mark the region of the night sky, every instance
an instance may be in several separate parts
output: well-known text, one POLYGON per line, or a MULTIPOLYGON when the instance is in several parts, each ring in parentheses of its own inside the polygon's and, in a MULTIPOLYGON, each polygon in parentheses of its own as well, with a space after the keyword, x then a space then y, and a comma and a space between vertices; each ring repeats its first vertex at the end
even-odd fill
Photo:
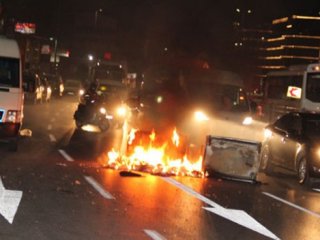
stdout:
POLYGON ((122 35, 128 39, 132 39, 133 48, 142 49, 147 40, 162 47, 167 44, 171 48, 184 50, 195 54, 205 52, 211 55, 223 53, 225 48, 231 44, 233 31, 232 24, 237 17, 236 8, 241 8, 242 17, 249 28, 262 27, 270 23, 273 19, 293 14, 319 15, 320 9, 320 0, 195 0, 92 0, 88 1, 64 0, 5 0, 6 16, 20 21, 35 22, 37 26, 37 34, 45 36, 56 35, 67 38, 73 31, 73 24, 85 13, 91 16, 90 20, 93 25, 95 11, 99 8, 103 9, 103 15, 115 19, 122 35), (251 15, 247 14, 248 9, 252 10, 251 15))

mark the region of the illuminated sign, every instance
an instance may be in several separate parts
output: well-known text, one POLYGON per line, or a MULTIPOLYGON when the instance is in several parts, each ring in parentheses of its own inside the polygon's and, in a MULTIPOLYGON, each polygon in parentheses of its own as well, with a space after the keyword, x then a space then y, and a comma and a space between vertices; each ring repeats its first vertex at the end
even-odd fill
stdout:
POLYGON ((288 86, 287 95, 287 97, 291 98, 300 99, 301 97, 301 93, 302 89, 298 87, 294 86, 288 86))
POLYGON ((32 23, 25 23, 17 22, 15 25, 15 32, 18 32, 24 34, 34 34, 36 31, 36 24, 32 23))

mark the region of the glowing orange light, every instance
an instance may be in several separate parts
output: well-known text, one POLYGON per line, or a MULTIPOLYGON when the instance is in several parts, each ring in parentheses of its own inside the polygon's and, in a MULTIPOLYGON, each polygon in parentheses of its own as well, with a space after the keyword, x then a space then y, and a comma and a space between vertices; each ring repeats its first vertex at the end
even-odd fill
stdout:
POLYGON ((155 133, 153 129, 152 132, 149 136, 152 142, 154 142, 155 138, 155 133))
POLYGON ((132 129, 128 135, 128 146, 130 145, 131 151, 127 151, 127 154, 123 155, 113 149, 107 154, 108 159, 106 165, 109 167, 116 169, 146 171, 155 174, 162 174, 203 177, 204 175, 202 169, 202 156, 198 156, 197 160, 191 161, 186 154, 181 152, 181 140, 177 130, 173 130, 171 138, 172 144, 166 141, 162 142, 159 141, 154 130, 148 135, 149 140, 143 139, 143 134, 138 135, 138 129, 132 129))

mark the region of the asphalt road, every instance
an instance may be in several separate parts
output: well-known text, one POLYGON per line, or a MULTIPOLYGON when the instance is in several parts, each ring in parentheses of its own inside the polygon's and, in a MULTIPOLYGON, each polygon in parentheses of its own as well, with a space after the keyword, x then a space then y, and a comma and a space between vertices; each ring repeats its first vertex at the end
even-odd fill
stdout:
POLYGON ((24 128, 32 130, 32 137, 26 137, 21 140, 18 152, 9 152, 5 144, 0 144, 0 175, 3 186, 0 190, 0 239, 32 239, 36 240, 57 239, 140 239, 251 239, 320 239, 320 196, 317 190, 317 184, 306 187, 298 185, 294 177, 280 172, 270 177, 260 173, 257 178, 258 183, 253 184, 213 178, 171 177, 154 176, 146 173, 141 173, 137 176, 121 176, 120 171, 109 169, 104 166, 106 152, 113 147, 118 147, 122 133, 120 129, 110 131, 105 134, 90 134, 76 131, 72 117, 76 106, 76 98, 70 98, 54 99, 49 103, 36 105, 27 103, 25 107, 25 117, 24 128))

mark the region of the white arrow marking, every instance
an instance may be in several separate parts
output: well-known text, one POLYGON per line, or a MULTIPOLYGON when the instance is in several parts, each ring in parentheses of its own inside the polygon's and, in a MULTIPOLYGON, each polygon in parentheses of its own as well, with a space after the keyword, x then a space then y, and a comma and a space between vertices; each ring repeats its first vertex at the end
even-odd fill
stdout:
POLYGON ((212 207, 202 207, 205 209, 220 216, 236 223, 247 228, 273 239, 279 239, 279 238, 262 225, 249 215, 245 212, 241 210, 232 209, 228 209, 223 207, 209 199, 196 192, 192 189, 174 180, 175 179, 167 178, 163 177, 162 179, 188 193, 202 201, 211 206, 212 207))
POLYGON ((0 213, 11 225, 13 222, 14 218, 19 206, 22 197, 23 191, 6 190, 3 185, 2 181, 0 176, 0 213))
POLYGON ((273 239, 279 239, 279 238, 262 225, 249 215, 245 212, 241 210, 233 209, 220 208, 216 208, 202 207, 205 209, 220 216, 236 223, 240 225, 264 235, 273 239))

